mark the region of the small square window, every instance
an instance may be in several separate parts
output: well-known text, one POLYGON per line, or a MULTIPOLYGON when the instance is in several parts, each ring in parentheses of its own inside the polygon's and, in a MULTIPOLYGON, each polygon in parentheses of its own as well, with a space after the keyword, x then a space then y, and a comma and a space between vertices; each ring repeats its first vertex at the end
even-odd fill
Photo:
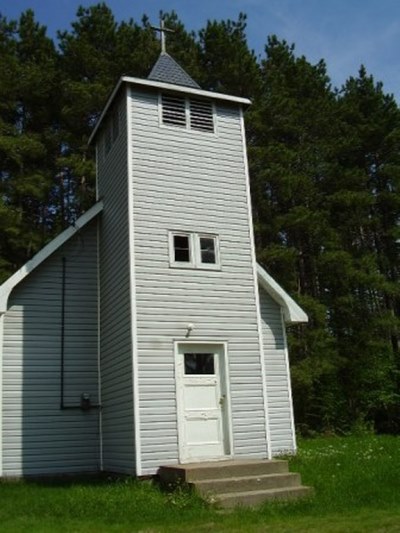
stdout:
POLYGON ((191 259, 190 241, 190 237, 187 235, 173 235, 174 257, 174 261, 179 262, 190 263, 191 259))
POLYGON ((184 360, 185 374, 188 375, 211 375, 215 374, 214 363, 214 353, 184 353, 184 360))

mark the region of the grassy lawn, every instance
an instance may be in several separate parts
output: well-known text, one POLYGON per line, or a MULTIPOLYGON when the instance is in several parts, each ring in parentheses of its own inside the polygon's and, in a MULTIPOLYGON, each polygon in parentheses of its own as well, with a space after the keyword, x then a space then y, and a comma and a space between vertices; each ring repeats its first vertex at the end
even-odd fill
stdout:
POLYGON ((165 495, 149 482, 138 482, 133 480, 37 483, 0 483, 0 532, 125 532, 140 531, 144 533, 188 531, 193 532, 219 531, 242 532, 365 532, 400 532, 400 437, 380 436, 338 438, 332 437, 300 441, 298 457, 290 459, 291 470, 302 473, 303 483, 315 487, 315 495, 311 500, 288 504, 268 504, 256 509, 238 509, 230 513, 222 513, 195 496, 182 491, 165 495))

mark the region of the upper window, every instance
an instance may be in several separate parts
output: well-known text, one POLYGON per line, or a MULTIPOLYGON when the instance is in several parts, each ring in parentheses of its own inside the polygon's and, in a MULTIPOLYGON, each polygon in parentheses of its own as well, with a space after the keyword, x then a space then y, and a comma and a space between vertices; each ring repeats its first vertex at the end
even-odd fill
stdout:
POLYGON ((170 126, 176 126, 191 130, 214 133, 214 115, 212 102, 204 100, 192 99, 185 97, 162 94, 161 99, 161 108, 162 124, 170 126))
POLYGON ((173 240, 174 262, 188 263, 192 262, 192 252, 191 248, 190 235, 179 235, 175 234, 177 235, 173 235, 173 240))
POLYGON ((171 266, 175 266, 191 268, 220 269, 219 252, 219 248, 218 237, 214 235, 191 233, 170 232, 170 262, 171 266))

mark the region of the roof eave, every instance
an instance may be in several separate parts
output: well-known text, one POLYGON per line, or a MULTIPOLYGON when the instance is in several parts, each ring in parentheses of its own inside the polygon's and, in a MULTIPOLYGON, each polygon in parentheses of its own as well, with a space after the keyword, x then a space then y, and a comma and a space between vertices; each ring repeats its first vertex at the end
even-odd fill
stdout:
POLYGON ((116 86, 110 96, 88 141, 89 146, 91 144, 100 126, 112 103, 122 84, 125 83, 158 89, 171 91, 181 93, 190 94, 196 96, 211 98, 221 101, 230 102, 245 106, 251 105, 251 100, 247 98, 233 96, 215 92, 162 82, 126 76, 120 78, 116 86))
POLYGON ((7 312, 7 305, 9 296, 14 287, 18 284, 52 254, 101 212, 103 208, 103 202, 99 201, 75 221, 74 225, 70 226, 46 245, 25 264, 18 270, 0 286, 0 314, 7 312))
POLYGON ((259 283, 273 299, 275 301, 282 307, 285 320, 286 323, 308 323, 308 316, 303 310, 289 295, 258 263, 257 265, 257 274, 259 283))

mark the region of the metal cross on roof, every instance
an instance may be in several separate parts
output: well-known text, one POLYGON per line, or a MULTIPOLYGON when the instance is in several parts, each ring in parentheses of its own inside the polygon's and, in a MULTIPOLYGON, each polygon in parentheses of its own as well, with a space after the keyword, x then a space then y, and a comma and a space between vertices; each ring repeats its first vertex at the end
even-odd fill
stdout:
POLYGON ((166 35, 165 35, 167 32, 172 33, 176 32, 175 31, 171 29, 165 27, 164 21, 162 17, 160 17, 160 27, 151 26, 152 29, 160 32, 161 46, 161 51, 162 53, 166 53, 166 35))

